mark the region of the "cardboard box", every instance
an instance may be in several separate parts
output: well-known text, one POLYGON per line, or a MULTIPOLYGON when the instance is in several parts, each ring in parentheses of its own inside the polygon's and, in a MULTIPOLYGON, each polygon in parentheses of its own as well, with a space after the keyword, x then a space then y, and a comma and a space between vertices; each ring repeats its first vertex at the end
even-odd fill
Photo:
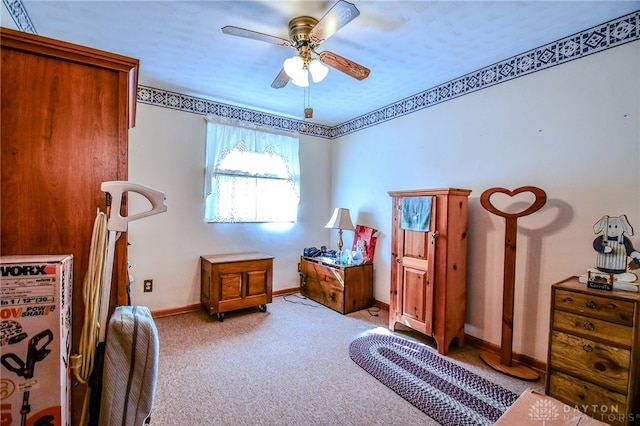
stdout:
POLYGON ((596 420, 578 410, 542 393, 529 389, 522 393, 516 401, 497 421, 493 426, 511 426, 516 425, 521 426, 532 425, 539 426, 543 425, 548 426, 593 426, 606 425, 606 423, 596 420))
POLYGON ((71 373, 69 360, 72 341, 71 331, 72 315, 71 307, 73 275, 73 255, 40 255, 36 256, 0 256, 0 336, 2 353, 1 358, 1 404, 0 421, 2 425, 41 424, 60 426, 71 424, 70 409, 70 397, 71 373))

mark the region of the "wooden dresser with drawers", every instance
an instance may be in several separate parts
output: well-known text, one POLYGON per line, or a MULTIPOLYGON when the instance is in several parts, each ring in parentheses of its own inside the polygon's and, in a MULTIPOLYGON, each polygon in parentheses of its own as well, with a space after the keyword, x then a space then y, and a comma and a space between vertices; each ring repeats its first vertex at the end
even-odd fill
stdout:
POLYGON ((546 394, 582 411, 594 418, 613 425, 640 424, 640 293, 617 290, 610 291, 589 289, 586 284, 579 282, 577 277, 572 277, 552 286, 552 302, 546 382, 545 388, 546 394))
POLYGON ((303 257, 300 260, 299 266, 300 276, 300 290, 301 294, 342 314, 346 314, 370 307, 373 303, 373 264, 369 263, 358 265, 342 265, 326 263, 320 258, 303 257))

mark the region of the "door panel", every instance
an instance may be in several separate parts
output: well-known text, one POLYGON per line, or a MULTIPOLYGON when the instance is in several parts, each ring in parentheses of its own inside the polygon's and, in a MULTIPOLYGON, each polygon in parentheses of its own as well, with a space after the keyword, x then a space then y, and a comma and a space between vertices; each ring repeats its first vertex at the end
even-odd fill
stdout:
POLYGON ((242 298, 242 273, 235 273, 233 274, 222 274, 220 277, 220 300, 222 301, 234 299, 238 299, 242 298))
POLYGON ((267 292, 267 270, 260 270, 258 271, 251 271, 247 272, 247 285, 246 296, 263 295, 267 292))
MULTIPOLYGON (((398 291, 399 310, 400 320, 409 323, 413 327, 426 334, 431 334, 433 330, 434 295, 432 281, 435 247, 435 241, 432 237, 433 232, 421 232, 398 229, 398 260, 399 266, 397 270, 399 286, 398 291)), ((430 229, 434 231, 436 224, 436 197, 433 196, 430 229)))
POLYGON ((424 232, 404 231, 404 238, 403 251, 404 257, 426 260, 427 258, 427 251, 426 253, 428 233, 424 232))
POLYGON ((428 287, 427 272, 411 268, 403 267, 404 271, 403 290, 403 296, 402 315, 418 321, 422 323, 426 323, 425 314, 427 307, 426 305, 429 301, 426 295, 431 291, 428 287))

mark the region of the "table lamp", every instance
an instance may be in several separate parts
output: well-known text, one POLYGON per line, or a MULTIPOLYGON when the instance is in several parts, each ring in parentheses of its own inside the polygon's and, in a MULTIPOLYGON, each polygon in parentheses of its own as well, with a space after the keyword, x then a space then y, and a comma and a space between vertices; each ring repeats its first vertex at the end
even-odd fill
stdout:
POLYGON ((332 216, 328 223, 325 226, 325 228, 332 229, 338 229, 339 231, 338 248, 339 252, 342 252, 343 242, 342 235, 343 229, 350 230, 356 230, 352 222, 350 217, 350 213, 349 209, 345 208, 335 208, 332 216))

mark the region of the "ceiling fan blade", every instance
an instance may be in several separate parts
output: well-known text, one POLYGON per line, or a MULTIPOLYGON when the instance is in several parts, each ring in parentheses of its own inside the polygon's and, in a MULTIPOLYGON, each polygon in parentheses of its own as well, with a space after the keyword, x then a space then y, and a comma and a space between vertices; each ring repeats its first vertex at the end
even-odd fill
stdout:
POLYGON ((273 88, 278 89, 282 88, 286 86, 290 79, 290 77, 288 76, 283 68, 279 73, 271 84, 272 89, 273 88))
POLYGON ((359 80, 362 80, 368 77, 370 73, 370 69, 367 68, 341 56, 328 51, 326 51, 317 53, 322 62, 359 80))
POLYGON ((221 29, 223 33, 227 34, 256 40, 270 43, 286 47, 292 47, 291 43, 287 40, 282 38, 246 29, 233 26, 226 26, 221 29))
POLYGON ((332 7, 314 27, 309 34, 310 39, 317 45, 330 37, 347 24, 361 14, 355 5, 346 1, 340 0, 332 7))

